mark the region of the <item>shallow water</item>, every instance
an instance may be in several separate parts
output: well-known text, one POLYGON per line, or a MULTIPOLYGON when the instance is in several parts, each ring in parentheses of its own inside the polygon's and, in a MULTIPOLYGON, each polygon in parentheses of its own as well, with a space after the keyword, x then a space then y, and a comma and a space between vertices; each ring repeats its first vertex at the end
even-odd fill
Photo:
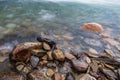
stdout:
MULTIPOLYGON (((100 40, 97 42, 101 44, 102 45, 97 48, 94 46, 96 49, 102 48, 105 44, 103 43, 105 43, 99 36, 95 37, 98 33, 87 32, 83 30, 80 29, 80 25, 87 22, 97 22, 104 26, 106 32, 113 38, 120 34, 120 9, 120 5, 102 4, 88 4, 84 3, 68 2, 55 2, 47 1, 39 0, 41 1, 35 0, 14 0, 8 1, 10 0, 8 0, 0 1, 0 45, 5 45, 11 43, 11 44, 15 44, 20 42, 31 41, 35 40, 37 36, 38 36, 43 32, 50 35, 49 37, 55 40, 55 37, 52 36, 56 35, 58 36, 67 34, 70 36, 74 37, 74 39, 70 40, 66 40, 70 42, 65 44, 77 45, 83 45, 84 49, 85 48, 93 47, 92 46, 88 44, 86 44, 85 40, 86 38, 91 39, 95 39, 90 41, 93 42, 93 43, 98 40, 100 40)), ((62 39, 60 43, 64 43, 65 39, 62 39)))

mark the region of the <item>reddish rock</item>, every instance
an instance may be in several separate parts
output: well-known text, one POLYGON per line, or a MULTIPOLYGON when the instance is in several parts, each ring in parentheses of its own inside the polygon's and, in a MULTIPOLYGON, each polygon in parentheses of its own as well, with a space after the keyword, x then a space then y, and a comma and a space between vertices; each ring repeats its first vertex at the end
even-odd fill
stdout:
POLYGON ((100 31, 104 30, 102 26, 103 25, 101 25, 97 23, 86 23, 82 25, 81 28, 87 30, 97 32, 95 31, 100 31))

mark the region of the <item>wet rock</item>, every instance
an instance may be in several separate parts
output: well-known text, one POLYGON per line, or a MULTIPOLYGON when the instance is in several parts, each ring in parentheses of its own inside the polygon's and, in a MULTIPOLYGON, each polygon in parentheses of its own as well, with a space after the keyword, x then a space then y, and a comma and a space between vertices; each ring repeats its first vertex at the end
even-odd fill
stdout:
POLYGON ((77 60, 72 60, 72 64, 74 68, 78 71, 82 72, 87 70, 88 66, 88 64, 86 62, 77 60))
POLYGON ((79 76, 78 77, 76 80, 98 80, 96 79, 90 75, 88 74, 82 74, 79 76))
POLYGON ((104 39, 110 44, 113 46, 116 46, 120 44, 116 41, 112 39, 108 38, 104 39))
POLYGON ((47 52, 45 50, 39 49, 33 49, 35 50, 31 50, 31 54, 37 56, 41 57, 45 55, 47 52))
POLYGON ((53 76, 52 79, 55 80, 62 80, 62 78, 61 74, 60 74, 56 72, 53 76))
POLYGON ((0 55, 7 55, 11 52, 9 50, 3 49, 4 50, 0 50, 0 55))
POLYGON ((46 65, 48 62, 47 60, 41 60, 43 61, 39 61, 38 66, 38 67, 42 67, 46 65))
POLYGON ((75 39, 69 34, 65 34, 61 36, 64 38, 70 40, 75 39))
POLYGON ((33 67, 37 67, 38 61, 39 63, 39 58, 35 56, 31 56, 30 60, 31 64, 33 67))
POLYGON ((45 76, 42 74, 44 73, 42 73, 38 70, 33 70, 32 72, 28 74, 28 80, 46 80, 45 76))
POLYGON ((54 52, 50 51, 48 53, 47 51, 48 60, 53 60, 53 58, 52 53, 54 52))
POLYGON ((110 56, 113 57, 115 57, 115 55, 111 50, 107 49, 105 49, 104 52, 110 56))
POLYGON ((0 62, 3 62, 9 58, 5 56, 0 56, 0 62))
POLYGON ((65 53, 65 57, 69 60, 77 59, 76 58, 76 57, 70 53, 66 52, 65 53))
POLYGON ((27 65, 23 68, 22 73, 27 74, 28 74, 32 69, 31 65, 27 65))
POLYGON ((47 50, 48 51, 52 50, 51 49, 50 45, 48 43, 44 42, 43 43, 43 49, 47 50))
POLYGON ((19 61, 24 62, 25 62, 29 61, 31 53, 30 50, 32 49, 41 48, 42 46, 43 45, 39 42, 24 42, 26 43, 21 43, 15 46, 12 51, 10 55, 10 59, 12 63, 12 61, 16 61, 21 62, 19 61))
POLYGON ((98 53, 95 49, 91 48, 90 47, 89 52, 94 54, 98 54, 98 53))
POLYGON ((23 76, 18 73, 12 72, 0 72, 0 80, 26 80, 23 76))
POLYGON ((101 33, 98 35, 104 38, 109 38, 110 36, 106 33, 101 33))
POLYGON ((102 26, 103 25, 97 24, 99 23, 95 23, 91 22, 93 23, 86 23, 81 26, 81 28, 87 30, 97 32, 95 31, 100 31, 104 30, 102 26))
POLYGON ((115 46, 119 51, 120 51, 120 46, 115 46))
POLYGON ((58 66, 53 62, 49 62, 48 64, 47 62, 47 67, 50 68, 56 68, 58 66))
POLYGON ((117 70, 117 72, 120 79, 120 69, 117 70))
POLYGON ((17 65, 16 68, 19 72, 23 70, 21 69, 23 69, 25 65, 21 64, 19 65, 17 65))
POLYGON ((71 73, 69 73, 66 75, 66 79, 64 80, 75 80, 75 76, 71 73))
POLYGON ((54 50, 53 53, 54 54, 52 54, 55 59, 60 61, 64 61, 65 57, 65 56, 62 50, 56 49, 58 50, 54 50))
POLYGON ((55 72, 51 69, 49 67, 46 71, 46 75, 49 77, 52 77, 54 73, 55 72))
POLYGON ((110 77, 116 79, 117 79, 117 77, 113 71, 108 69, 102 68, 99 69, 102 71, 107 77, 108 75, 108 79, 110 77))

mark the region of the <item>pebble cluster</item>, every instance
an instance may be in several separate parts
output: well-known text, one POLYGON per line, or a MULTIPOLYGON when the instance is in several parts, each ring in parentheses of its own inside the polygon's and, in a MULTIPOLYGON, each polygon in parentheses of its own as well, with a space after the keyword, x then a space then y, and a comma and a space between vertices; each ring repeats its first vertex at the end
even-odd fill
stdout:
POLYGON ((44 38, 40 37, 36 39, 39 41, 33 42, 27 42, 21 43, 15 46, 9 56, 11 64, 12 64, 15 69, 16 70, 20 73, 28 80, 119 80, 120 76, 120 62, 119 58, 116 58, 111 51, 106 49, 104 53, 100 54, 95 53, 95 51, 91 49, 88 53, 88 51, 84 51, 78 54, 73 51, 70 52, 72 53, 67 53, 59 48, 59 47, 54 41, 44 38))

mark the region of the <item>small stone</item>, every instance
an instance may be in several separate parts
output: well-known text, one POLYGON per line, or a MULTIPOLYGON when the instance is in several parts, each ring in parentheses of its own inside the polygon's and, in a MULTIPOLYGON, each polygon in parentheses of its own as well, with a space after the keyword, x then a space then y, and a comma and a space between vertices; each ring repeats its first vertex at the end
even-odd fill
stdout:
POLYGON ((45 55, 47 52, 45 50, 39 49, 37 50, 35 49, 31 51, 31 54, 37 56, 41 57, 45 55))
POLYGON ((28 74, 31 70, 32 69, 30 65, 28 65, 24 67, 22 71, 23 73, 28 74))
POLYGON ((52 51, 49 51, 47 52, 48 60, 53 60, 52 52, 53 53, 52 51))
POLYGON ((20 64, 22 65, 17 65, 16 69, 19 71, 21 71, 24 67, 24 65, 20 64))
POLYGON ((96 79, 90 75, 88 74, 82 74, 79 76, 78 77, 76 80, 98 80, 96 79))
POLYGON ((1 50, 0 51, 0 55, 6 55, 10 53, 10 51, 5 49, 1 50))
POLYGON ((53 80, 62 80, 62 78, 61 74, 60 74, 56 72, 53 76, 53 80))
POLYGON ((102 26, 103 25, 101 25, 97 23, 92 22, 90 23, 86 23, 81 26, 81 28, 86 30, 93 31, 95 32, 104 30, 102 26))
POLYGON ((51 49, 50 45, 45 42, 43 42, 43 49, 47 50, 48 51, 52 50, 51 49))
POLYGON ((89 57, 85 57, 87 58, 85 59, 88 64, 92 63, 91 62, 90 58, 89 57))
POLYGON ((28 74, 28 80, 46 80, 45 76, 42 74, 44 73, 42 73, 38 70, 34 70, 28 74))
POLYGON ((64 80, 75 80, 75 76, 71 73, 69 73, 66 75, 66 79, 64 80))
POLYGON ((8 57, 2 56, 0 56, 0 62, 4 62, 7 58, 8 60, 8 57))
POLYGON ((47 60, 48 58, 47 54, 46 56, 45 54, 42 58, 42 60, 47 60))
POLYGON ((106 33, 100 33, 99 35, 104 38, 109 38, 110 36, 106 33))
POLYGON ((106 38, 105 39, 110 45, 115 46, 119 45, 119 42, 115 41, 114 39, 106 38))
POLYGON ((94 54, 98 54, 98 53, 95 49, 91 48, 90 47, 89 52, 94 54))
POLYGON ((76 57, 69 53, 65 52, 65 56, 68 60, 72 60, 77 58, 76 57))
POLYGON ((81 72, 86 71, 88 67, 88 64, 86 62, 77 60, 72 60, 72 64, 75 69, 81 72))
POLYGON ((106 54, 110 55, 111 57, 115 57, 115 55, 111 50, 107 49, 104 50, 106 54))
POLYGON ((46 71, 46 75, 49 77, 52 77, 54 73, 55 72, 51 69, 49 67, 46 71))
POLYGON ((53 52, 53 56, 56 60, 63 61, 64 61, 65 57, 65 56, 62 50, 56 49, 58 50, 54 50, 53 52))
POLYGON ((120 69, 118 69, 117 71, 119 78, 120 76, 120 69))
POLYGON ((39 58, 35 56, 31 56, 30 60, 31 64, 33 67, 37 67, 38 61, 39 63, 39 58))
POLYGON ((108 69, 103 68, 99 69, 107 76, 111 77, 112 78, 117 79, 117 77, 113 71, 108 69))

